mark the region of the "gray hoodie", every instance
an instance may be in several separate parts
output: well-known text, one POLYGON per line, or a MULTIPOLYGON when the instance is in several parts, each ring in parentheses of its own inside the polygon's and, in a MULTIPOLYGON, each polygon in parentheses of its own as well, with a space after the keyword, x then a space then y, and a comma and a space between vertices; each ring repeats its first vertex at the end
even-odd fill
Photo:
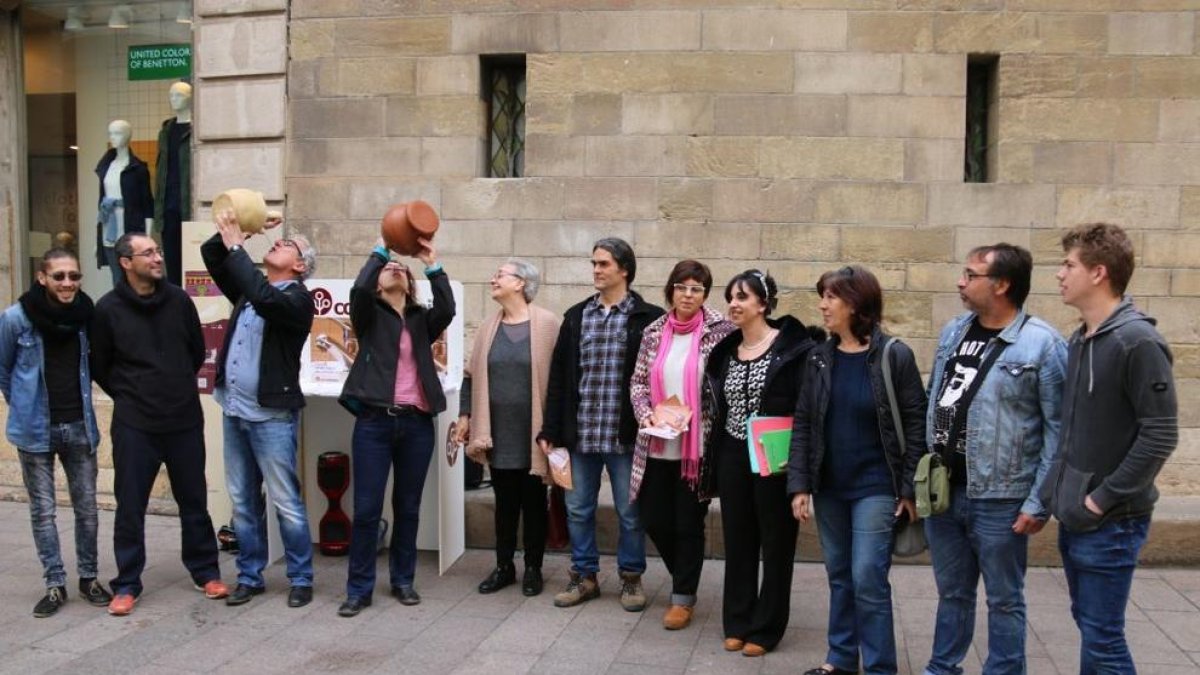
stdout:
POLYGON ((1156 321, 1136 309, 1127 296, 1090 337, 1085 335, 1083 326, 1070 337, 1062 414, 1059 457, 1042 486, 1042 500, 1062 525, 1074 532, 1092 531, 1108 520, 1151 514, 1158 495, 1153 481, 1178 442, 1176 390, 1172 373, 1172 355, 1166 342, 1154 327, 1156 321), (1088 511, 1083 502, 1089 494, 1105 515, 1098 516, 1088 511))

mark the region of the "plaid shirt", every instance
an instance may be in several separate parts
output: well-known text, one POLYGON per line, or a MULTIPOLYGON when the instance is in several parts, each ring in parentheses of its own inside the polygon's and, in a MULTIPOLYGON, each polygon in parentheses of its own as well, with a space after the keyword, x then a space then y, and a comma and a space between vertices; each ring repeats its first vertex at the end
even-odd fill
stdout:
POLYGON ((630 448, 621 446, 618 441, 620 422, 621 397, 628 394, 622 377, 626 346, 626 331, 629 315, 634 306, 634 298, 630 294, 607 311, 600 304, 598 294, 584 307, 580 338, 579 359, 581 373, 580 386, 580 401, 577 420, 579 432, 577 451, 584 453, 626 453, 630 448))

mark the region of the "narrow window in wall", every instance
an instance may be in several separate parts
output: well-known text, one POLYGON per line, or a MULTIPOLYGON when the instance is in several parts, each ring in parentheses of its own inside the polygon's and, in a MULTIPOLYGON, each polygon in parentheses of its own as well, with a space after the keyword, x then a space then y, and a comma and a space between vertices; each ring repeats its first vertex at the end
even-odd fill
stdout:
POLYGON ((993 54, 970 54, 968 58, 966 96, 966 124, 964 182, 990 182, 996 178, 996 133, 998 110, 996 87, 999 56, 993 54))
POLYGON ((487 55, 481 57, 482 94, 487 103, 488 177, 520 178, 524 173, 526 77, 526 59, 524 54, 516 55, 487 55))

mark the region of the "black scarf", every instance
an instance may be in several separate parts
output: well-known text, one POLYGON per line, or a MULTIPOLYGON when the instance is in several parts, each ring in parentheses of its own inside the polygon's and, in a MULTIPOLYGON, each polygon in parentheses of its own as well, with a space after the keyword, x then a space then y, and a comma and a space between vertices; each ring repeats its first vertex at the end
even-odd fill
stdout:
POLYGON ((80 330, 86 327, 91 320, 94 308, 93 302, 87 294, 80 290, 72 302, 65 305, 50 297, 46 288, 38 284, 18 298, 19 302, 33 325, 47 340, 62 340, 77 335, 80 330))

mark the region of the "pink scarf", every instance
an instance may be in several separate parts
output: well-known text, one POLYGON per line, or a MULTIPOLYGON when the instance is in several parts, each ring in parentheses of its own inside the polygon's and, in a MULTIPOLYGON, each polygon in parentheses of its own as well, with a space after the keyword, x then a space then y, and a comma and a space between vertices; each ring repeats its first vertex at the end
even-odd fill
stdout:
MULTIPOLYGON (((669 313, 665 322, 661 339, 650 374, 651 404, 655 406, 666 398, 663 371, 675 334, 685 335, 696 334, 690 346, 684 368, 684 403, 693 413, 687 429, 681 436, 681 470, 683 478, 693 487, 697 482, 700 462, 700 443, 702 434, 701 401, 699 381, 700 339, 699 329, 704 325, 704 311, 702 307, 692 318, 685 322, 678 320, 674 311, 669 313)), ((664 440, 652 439, 651 448, 656 450, 655 454, 662 454, 664 440)))

